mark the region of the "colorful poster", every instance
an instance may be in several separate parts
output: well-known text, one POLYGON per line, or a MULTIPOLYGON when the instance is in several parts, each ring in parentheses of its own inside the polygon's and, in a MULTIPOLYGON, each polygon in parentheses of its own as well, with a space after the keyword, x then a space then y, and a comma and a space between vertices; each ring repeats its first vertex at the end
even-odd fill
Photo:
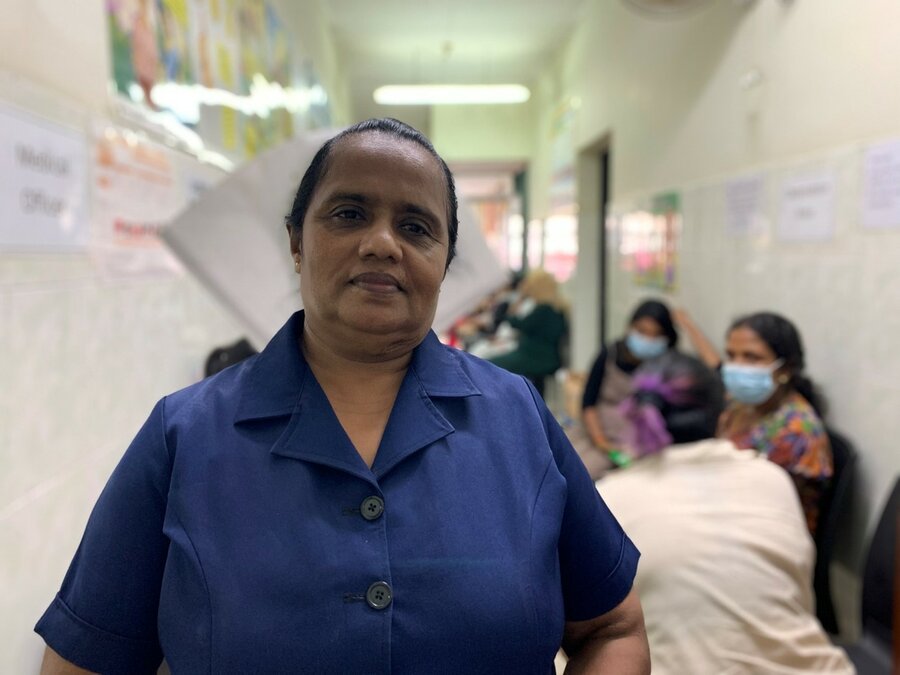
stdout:
POLYGON ((106 0, 115 90, 149 116, 168 115, 198 134, 207 148, 238 162, 293 137, 296 114, 309 114, 309 105, 304 106, 304 92, 295 86, 289 34, 271 3, 266 0, 106 0))
POLYGON ((107 0, 107 16, 111 43, 114 79, 117 90, 124 96, 143 103, 152 109, 156 107, 153 98, 153 87, 161 79, 162 65, 160 52, 156 8, 153 0, 107 0))
MULTIPOLYGON (((266 26, 268 54, 267 62, 268 66, 268 81, 285 92, 293 90, 290 42, 287 31, 277 14, 271 6, 266 4, 266 26)), ((280 108, 272 111, 272 133, 276 143, 294 137, 294 123, 293 116, 287 108, 280 108)))
POLYGON ((185 205, 186 197, 178 178, 172 152, 162 146, 140 139, 130 132, 110 127, 96 130, 93 151, 92 201, 94 230, 91 250, 97 265, 106 276, 115 277, 142 275, 170 274, 180 272, 181 266, 164 246, 158 236, 159 232, 185 205))
POLYGON ((625 270, 631 273, 634 284, 669 291, 676 290, 678 242, 682 225, 679 193, 666 193, 655 196, 649 211, 639 211, 626 214, 620 218, 619 248, 625 270))
POLYGON ((311 61, 305 60, 301 68, 301 73, 298 85, 303 98, 302 110, 307 118, 312 129, 333 127, 330 104, 326 92, 320 81, 311 61))
POLYGON ((7 108, 0 108, 0 214, 0 251, 19 250, 76 250, 84 248, 88 241, 87 196, 85 188, 87 172, 87 150, 85 138, 78 133, 7 108))
MULTIPOLYGON (((198 83, 207 91, 239 92, 241 79, 240 66, 240 39, 237 16, 238 0, 193 0, 195 15, 193 39, 198 83)), ((245 157, 241 138, 244 116, 236 108, 224 105, 201 104, 199 117, 194 128, 203 140, 237 162, 245 157)))

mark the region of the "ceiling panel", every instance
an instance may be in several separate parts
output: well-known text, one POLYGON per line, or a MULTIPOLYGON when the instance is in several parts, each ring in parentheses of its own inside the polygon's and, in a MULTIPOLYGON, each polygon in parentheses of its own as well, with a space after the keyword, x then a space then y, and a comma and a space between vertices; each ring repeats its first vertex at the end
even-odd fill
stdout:
MULTIPOLYGON (((371 100, 372 91, 379 85, 394 83, 531 83, 566 40, 584 10, 585 0, 441 0, 328 0, 322 3, 338 46, 345 75, 349 83, 354 114, 359 118, 392 113, 371 100)), ((427 122, 427 109, 416 111, 403 109, 393 111, 412 123, 410 115, 427 122)))

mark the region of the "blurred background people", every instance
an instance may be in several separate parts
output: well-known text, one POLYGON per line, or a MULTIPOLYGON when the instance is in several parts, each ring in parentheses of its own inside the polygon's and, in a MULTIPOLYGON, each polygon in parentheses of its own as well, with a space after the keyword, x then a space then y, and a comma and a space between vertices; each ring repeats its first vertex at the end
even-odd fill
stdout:
POLYGON ((568 330, 567 304, 560 294, 558 283, 551 274, 541 269, 536 269, 528 273, 519 286, 520 298, 508 308, 505 321, 515 332, 516 346, 511 351, 487 358, 493 363, 511 372, 523 375, 530 379, 542 395, 544 390, 544 378, 553 374, 562 366, 562 342, 568 330))
POLYGON ((226 368, 236 364, 257 353, 257 351, 246 338, 242 338, 232 344, 226 345, 213 349, 207 357, 204 368, 204 376, 208 377, 217 373, 226 368))
POLYGON ((619 407, 631 391, 632 377, 636 369, 645 361, 659 356, 676 347, 678 337, 669 308, 660 300, 650 299, 639 304, 631 316, 626 334, 611 344, 603 345, 590 371, 582 398, 582 420, 589 444, 576 444, 581 450, 582 459, 594 475, 610 466, 606 458, 610 452, 624 449, 627 424, 619 407))
MULTIPOLYGON (((505 286, 484 299, 474 311, 458 320, 454 325, 447 336, 449 344, 476 353, 492 341, 501 325, 506 318, 513 303, 520 297, 518 289, 524 276, 519 272, 510 272, 510 282, 505 286)), ((515 346, 511 345, 509 351, 515 346)))
POLYGON ((677 317, 707 365, 719 368, 730 401, 720 421, 719 436, 729 439, 739 447, 756 449, 790 474, 797 488, 810 532, 815 534, 819 513, 819 503, 833 473, 832 452, 821 415, 824 403, 805 373, 805 355, 800 333, 792 322, 777 313, 759 312, 740 317, 732 323, 726 334, 725 362, 721 362, 716 351, 686 313, 680 312, 677 317))
POLYGON ((718 420, 724 406, 723 386, 718 375, 697 359, 673 351, 642 365, 633 376, 633 393, 623 405, 623 412, 631 423, 631 443, 642 460, 597 482, 599 492, 644 554, 635 582, 643 604, 655 674, 753 673, 854 673, 843 651, 833 646, 815 617, 811 584, 815 548, 789 477, 753 450, 739 450, 729 438, 715 438, 718 420))

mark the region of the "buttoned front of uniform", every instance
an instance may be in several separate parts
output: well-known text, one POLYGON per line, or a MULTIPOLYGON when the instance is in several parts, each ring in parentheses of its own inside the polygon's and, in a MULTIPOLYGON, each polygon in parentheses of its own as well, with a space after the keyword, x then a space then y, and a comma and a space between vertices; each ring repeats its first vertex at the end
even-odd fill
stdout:
POLYGON ((169 397, 157 406, 104 491, 59 597, 37 628, 50 642, 83 623, 149 643, 156 639, 175 672, 455 673, 476 672, 549 673, 565 619, 588 619, 615 606, 629 590, 638 554, 600 500, 570 447, 523 380, 442 346, 432 334, 416 349, 370 470, 356 452, 301 354, 302 314, 297 314, 254 360, 169 397), (149 543, 140 543, 141 555, 128 549, 138 533, 122 534, 112 511, 123 509, 124 493, 159 504, 163 536, 151 535, 153 524, 125 519, 165 549, 148 557, 149 543), (105 606, 114 599, 143 608, 155 605, 157 634, 144 635, 148 621, 129 619, 118 629, 105 606), (113 579, 131 569, 143 588, 95 589, 97 574, 113 579))

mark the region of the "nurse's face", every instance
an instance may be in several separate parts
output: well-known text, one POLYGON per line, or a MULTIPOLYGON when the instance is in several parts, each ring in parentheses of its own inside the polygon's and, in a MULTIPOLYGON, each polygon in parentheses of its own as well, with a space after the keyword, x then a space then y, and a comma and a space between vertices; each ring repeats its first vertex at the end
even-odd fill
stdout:
POLYGON ((308 327, 323 337, 360 342, 369 336, 379 351, 386 344, 416 346, 430 329, 447 260, 449 241, 446 181, 436 160, 419 144, 379 132, 366 132, 345 137, 332 149, 324 176, 320 179, 303 222, 299 247, 302 295, 308 327))

